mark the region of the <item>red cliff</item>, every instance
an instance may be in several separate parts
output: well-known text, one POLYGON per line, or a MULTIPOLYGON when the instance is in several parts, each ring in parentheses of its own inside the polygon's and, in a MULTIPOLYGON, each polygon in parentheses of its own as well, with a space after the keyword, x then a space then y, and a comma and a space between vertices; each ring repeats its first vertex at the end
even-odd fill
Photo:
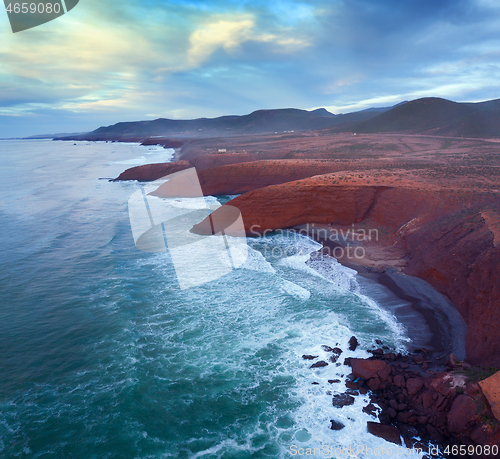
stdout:
POLYGON ((174 173, 188 168, 193 166, 188 161, 180 160, 180 161, 169 163, 164 163, 150 164, 133 167, 126 170, 117 177, 114 181, 138 180, 139 181, 153 181, 174 173))
POLYGON ((199 171, 198 175, 205 195, 222 195, 239 194, 271 185, 289 182, 313 176, 341 170, 345 168, 345 163, 322 160, 262 160, 221 166, 199 171))
POLYGON ((424 279, 452 300, 468 325, 466 352, 470 363, 500 366, 500 275, 499 219, 500 199, 499 193, 482 193, 460 190, 426 189, 419 184, 408 182, 404 185, 373 186, 348 183, 341 185, 335 173, 253 190, 234 199, 228 203, 241 211, 247 233, 253 237, 265 231, 308 223, 328 223, 340 225, 362 224, 378 230, 382 243, 403 247, 407 260, 406 273, 424 279))

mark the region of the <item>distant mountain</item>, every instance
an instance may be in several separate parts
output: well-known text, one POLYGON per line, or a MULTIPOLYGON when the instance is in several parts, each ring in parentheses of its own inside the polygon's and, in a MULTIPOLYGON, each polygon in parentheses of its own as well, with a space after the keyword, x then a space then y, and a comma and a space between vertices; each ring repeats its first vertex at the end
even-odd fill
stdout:
POLYGON ((33 140, 50 139, 63 137, 76 136, 86 135, 88 133, 84 132, 79 132, 75 133, 67 133, 47 134, 35 135, 27 137, 21 138, 24 140, 33 140))
POLYGON ((162 118, 150 121, 122 122, 109 126, 99 128, 92 132, 76 136, 63 136, 57 138, 61 140, 103 140, 136 139, 167 136, 184 137, 193 137, 261 133, 282 132, 316 130, 333 127, 346 128, 376 116, 387 109, 382 108, 371 111, 336 115, 322 108, 311 111, 287 108, 289 109, 258 110, 244 116, 224 116, 216 118, 202 118, 191 120, 175 120, 162 118))
POLYGON ((85 139, 114 139, 118 136, 125 137, 175 136, 186 137, 197 137, 209 135, 224 135, 254 133, 312 130, 325 128, 332 125, 337 116, 324 109, 310 111, 288 108, 290 109, 260 110, 241 116, 225 116, 214 118, 202 118, 191 120, 176 120, 162 118, 150 121, 122 122, 106 127, 101 127, 96 130, 85 135, 85 139))
POLYGON ((396 106, 390 110, 370 119, 350 127, 350 131, 362 133, 393 132, 425 133, 435 135, 474 137, 485 137, 500 136, 500 99, 476 103, 459 103, 439 98, 422 98, 396 106))
POLYGON ((314 110, 313 110, 309 113, 313 113, 319 116, 326 116, 331 117, 335 117, 338 115, 335 115, 324 108, 319 108, 314 110))
POLYGON ((393 106, 383 107, 375 107, 362 110, 361 112, 374 112, 372 111, 385 112, 391 110, 391 109, 400 105, 406 104, 409 101, 403 101, 393 106))
POLYGON ((325 129, 330 132, 355 132, 359 133, 402 132, 449 136, 480 137, 500 137, 500 99, 477 103, 459 103, 440 98, 423 98, 407 102, 402 102, 392 107, 372 108, 356 112, 336 115, 322 108, 311 111, 296 109, 257 110, 247 115, 239 116, 234 115, 190 120, 177 120, 161 118, 149 121, 122 122, 81 135, 57 136, 59 140, 117 140, 154 142, 157 137, 181 139, 262 133, 321 130, 325 129))

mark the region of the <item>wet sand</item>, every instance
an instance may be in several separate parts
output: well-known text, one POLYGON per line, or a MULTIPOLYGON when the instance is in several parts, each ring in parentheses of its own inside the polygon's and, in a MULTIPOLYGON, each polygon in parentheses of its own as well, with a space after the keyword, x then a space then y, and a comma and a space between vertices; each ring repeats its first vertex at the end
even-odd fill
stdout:
MULTIPOLYGON (((403 274, 402 269, 405 263, 404 254, 391 247, 386 247, 381 243, 368 245, 357 241, 348 241, 351 247, 350 256, 346 255, 347 251, 339 248, 346 248, 346 241, 325 239, 325 230, 331 230, 327 225, 307 226, 307 234, 315 240, 323 245, 323 249, 317 252, 315 256, 345 255, 334 257, 342 264, 357 271, 361 293, 375 300, 379 306, 390 312, 405 326, 410 341, 407 345, 408 350, 425 349, 428 356, 435 365, 443 365, 450 353, 454 353, 462 361, 465 357, 465 339, 467 327, 462 317, 448 298, 438 292, 429 284, 421 279, 403 274), (364 247, 365 257, 352 256, 356 247, 364 247)), ((306 224, 293 229, 305 231, 306 224)))

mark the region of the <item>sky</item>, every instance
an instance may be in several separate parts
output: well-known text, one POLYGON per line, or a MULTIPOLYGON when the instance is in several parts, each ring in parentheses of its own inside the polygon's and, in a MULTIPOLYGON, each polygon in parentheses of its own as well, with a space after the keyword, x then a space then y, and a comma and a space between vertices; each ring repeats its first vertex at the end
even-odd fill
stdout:
POLYGON ((117 122, 163 118, 186 119, 246 114, 259 109, 288 108, 313 109, 324 107, 334 113, 346 113, 372 107, 388 106, 422 97, 442 97, 451 100, 473 102, 500 98, 500 0, 247 0, 173 1, 151 0, 80 0, 77 6, 65 15, 40 26, 13 34, 5 10, 0 3, 0 138, 43 134, 84 132, 117 122))

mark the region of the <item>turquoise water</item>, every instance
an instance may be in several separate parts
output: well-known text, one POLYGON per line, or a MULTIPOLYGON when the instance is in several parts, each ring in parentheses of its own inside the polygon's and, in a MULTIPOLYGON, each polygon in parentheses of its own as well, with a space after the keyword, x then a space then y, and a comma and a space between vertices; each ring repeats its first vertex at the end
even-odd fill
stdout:
POLYGON ((291 445, 304 448, 360 446, 386 448, 391 444, 366 433, 366 420, 374 420, 360 410, 369 402, 366 396, 357 396, 354 405, 340 409, 331 406, 332 395, 343 391, 348 368, 341 363, 348 356, 364 357, 376 338, 400 348, 405 340, 404 329, 360 292, 356 273, 330 260, 319 267, 306 264, 310 254, 320 246, 307 238, 284 233, 249 241, 249 257, 245 264, 222 278, 190 289, 181 290, 168 254, 140 252, 134 245, 127 210, 127 199, 139 189, 137 183, 110 183, 100 177, 115 177, 125 168, 148 162, 169 161, 173 151, 134 144, 36 141, 0 141, 0 223, 1 227, 0 324, 0 456, 46 458, 270 458, 293 457, 291 445), (302 354, 312 354, 326 360, 329 355, 320 345, 344 348, 339 364, 310 370, 311 361, 302 359, 302 354), (362 345, 356 352, 347 351, 347 340, 355 334, 362 345), (329 429, 331 418, 347 425, 340 432, 329 429))

